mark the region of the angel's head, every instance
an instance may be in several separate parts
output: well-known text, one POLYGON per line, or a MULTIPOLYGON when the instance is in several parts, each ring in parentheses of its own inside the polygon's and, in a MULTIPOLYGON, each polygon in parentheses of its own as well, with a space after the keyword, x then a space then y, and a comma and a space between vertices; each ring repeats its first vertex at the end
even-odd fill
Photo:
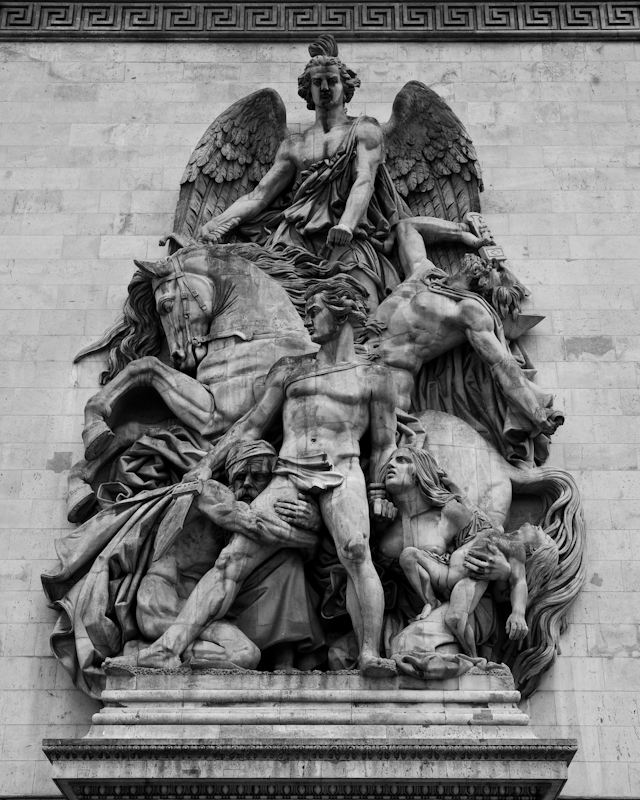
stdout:
POLYGON ((322 34, 309 48, 311 59, 298 79, 298 94, 306 101, 308 109, 313 110, 317 107, 325 108, 350 102, 356 89, 362 84, 355 72, 346 67, 338 57, 338 49, 334 37, 330 34, 322 34))

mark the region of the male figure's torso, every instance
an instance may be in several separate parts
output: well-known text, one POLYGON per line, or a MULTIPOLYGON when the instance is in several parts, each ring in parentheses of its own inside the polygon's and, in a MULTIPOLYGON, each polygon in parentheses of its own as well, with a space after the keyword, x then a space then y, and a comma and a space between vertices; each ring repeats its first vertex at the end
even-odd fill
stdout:
POLYGON ((424 363, 465 342, 464 319, 466 306, 471 300, 457 301, 429 290, 420 279, 409 279, 396 288, 391 296, 376 311, 372 322, 384 324, 383 334, 369 339, 370 349, 391 367, 408 370, 415 374, 424 363))
POLYGON ((326 131, 319 125, 313 125, 302 133, 291 136, 290 143, 290 156, 298 171, 298 178, 300 173, 320 161, 331 158, 341 150, 350 130, 357 120, 350 118, 347 122, 333 127, 326 131))
POLYGON ((365 362, 345 363, 334 365, 323 365, 314 359, 293 368, 285 378, 285 399, 283 407, 283 422, 285 438, 280 452, 281 456, 290 458, 321 453, 329 455, 335 465, 346 459, 358 458, 360 451, 359 442, 369 426, 370 419, 369 404, 377 384, 379 367, 374 367, 365 362))

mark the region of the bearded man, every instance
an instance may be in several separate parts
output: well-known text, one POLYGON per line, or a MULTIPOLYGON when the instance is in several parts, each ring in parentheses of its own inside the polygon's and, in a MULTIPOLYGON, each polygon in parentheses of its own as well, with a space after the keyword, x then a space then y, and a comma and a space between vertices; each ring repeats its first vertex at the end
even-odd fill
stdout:
POLYGON ((347 605, 359 643, 359 668, 368 676, 387 676, 396 672, 394 661, 380 657, 384 602, 382 586, 371 557, 369 511, 365 478, 360 463, 360 441, 368 430, 371 442, 370 475, 372 483, 380 483, 384 464, 395 446, 397 397, 390 372, 383 366, 371 363, 355 354, 354 326, 366 322, 365 290, 351 276, 339 275, 311 286, 306 293, 306 325, 312 340, 321 346, 318 354, 280 359, 267 376, 263 397, 225 435, 184 479, 205 481, 205 486, 197 507, 210 519, 218 504, 218 490, 210 478, 221 466, 238 442, 259 440, 280 416, 284 436, 272 480, 235 527, 230 527, 230 516, 223 526, 235 533, 210 570, 200 580, 173 624, 153 645, 140 653, 138 663, 145 666, 169 666, 211 621, 225 617, 245 579, 280 549, 295 547, 305 550, 317 546, 318 536, 292 518, 293 506, 300 492, 316 494, 321 517, 335 543, 339 560, 348 574, 347 605))
MULTIPOLYGON (((244 581, 234 602, 224 619, 211 621, 179 656, 196 666, 256 668, 264 651, 268 651, 274 669, 287 669, 296 665, 311 669, 324 658, 324 653, 317 655, 323 644, 322 630, 306 586, 301 553, 283 548, 262 564, 244 581)), ((138 589, 136 617, 139 628, 148 643, 159 637, 173 624, 202 576, 212 568, 230 536, 226 529, 252 525, 254 521, 249 506, 269 484, 277 457, 274 448, 264 440, 238 443, 230 449, 224 464, 230 487, 212 481, 207 493, 197 501, 185 522, 183 531, 164 555, 152 562, 138 589)), ((302 528, 317 530, 320 526, 320 516, 314 502, 301 494, 278 510, 302 528)))

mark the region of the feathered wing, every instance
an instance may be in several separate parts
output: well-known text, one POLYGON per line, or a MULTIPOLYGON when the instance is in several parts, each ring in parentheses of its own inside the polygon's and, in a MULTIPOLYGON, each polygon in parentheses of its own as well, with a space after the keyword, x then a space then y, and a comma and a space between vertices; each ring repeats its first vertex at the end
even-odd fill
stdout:
MULTIPOLYGON (((383 127, 387 153, 387 164, 396 187, 414 216, 430 216, 461 223, 468 212, 480 212, 479 194, 483 189, 480 166, 471 141, 462 123, 439 95, 418 81, 409 81, 395 98, 391 118, 383 127)), ((470 250, 461 245, 448 244, 428 246, 428 257, 439 267, 451 273, 462 255, 470 250)))
POLYGON ((174 220, 174 233, 187 238, 197 238, 202 225, 225 210, 237 199, 251 192, 273 164, 279 146, 287 134, 285 106, 278 92, 272 89, 262 89, 241 99, 229 107, 210 125, 193 152, 181 180, 181 189, 174 220))

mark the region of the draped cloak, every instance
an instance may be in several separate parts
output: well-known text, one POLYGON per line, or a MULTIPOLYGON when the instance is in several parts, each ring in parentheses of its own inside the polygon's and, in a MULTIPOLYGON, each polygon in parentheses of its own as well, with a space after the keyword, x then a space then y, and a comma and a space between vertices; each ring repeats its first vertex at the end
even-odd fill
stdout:
MULTIPOLYGON (((326 257, 325 250, 329 230, 339 223, 356 178, 355 170, 358 142, 358 129, 363 117, 359 117, 350 127, 336 153, 331 157, 318 161, 302 172, 292 190, 291 198, 281 216, 279 224, 265 244, 269 247, 280 244, 298 247, 316 255, 326 257)), ((383 242, 401 218, 409 215, 394 186, 386 165, 382 164, 378 168, 374 184, 374 190, 365 216, 355 229, 352 242, 347 246, 334 248, 330 258, 340 261, 342 270, 358 268, 371 278, 377 289, 380 302, 401 282, 395 265, 372 245, 371 240, 383 242)))
MULTIPOLYGON (((151 562, 156 530, 171 502, 171 487, 206 454, 198 437, 181 426, 175 425, 152 436, 144 436, 117 461, 111 481, 100 487, 102 511, 55 542, 59 563, 57 571, 42 576, 43 587, 50 604, 61 613, 51 637, 52 649, 79 689, 98 699, 106 682, 101 666, 105 658, 120 655, 126 644, 143 639, 136 620, 136 594, 151 562)), ((274 555, 252 573, 243 584, 226 619, 231 621, 262 650, 274 644, 295 641, 299 653, 313 654, 323 646, 323 636, 314 609, 314 598, 308 593, 300 554, 285 548, 274 555)))

